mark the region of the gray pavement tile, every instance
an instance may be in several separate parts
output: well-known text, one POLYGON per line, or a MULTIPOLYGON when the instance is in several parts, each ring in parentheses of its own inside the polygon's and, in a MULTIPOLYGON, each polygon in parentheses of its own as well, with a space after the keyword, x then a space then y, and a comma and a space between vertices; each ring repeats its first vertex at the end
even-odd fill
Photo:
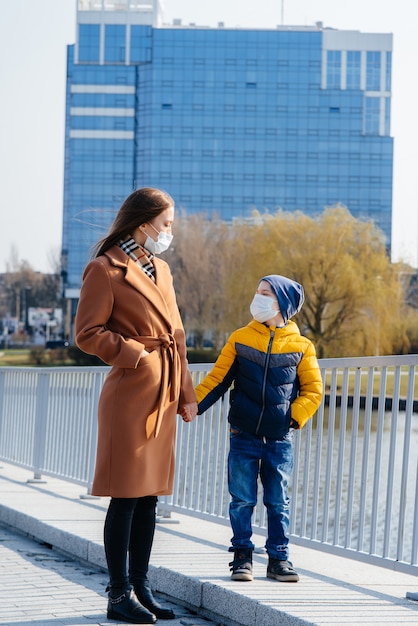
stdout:
MULTIPOLYGON (((122 622, 106 620, 106 605, 107 601, 105 590, 107 579, 105 572, 71 558, 52 549, 48 545, 37 542, 0 524, 0 623, 10 626, 72 626, 122 624, 122 622)), ((163 598, 165 604, 172 607, 176 614, 176 619, 169 622, 173 626, 216 626, 216 623, 205 618, 195 617, 187 607, 174 603, 163 598)))

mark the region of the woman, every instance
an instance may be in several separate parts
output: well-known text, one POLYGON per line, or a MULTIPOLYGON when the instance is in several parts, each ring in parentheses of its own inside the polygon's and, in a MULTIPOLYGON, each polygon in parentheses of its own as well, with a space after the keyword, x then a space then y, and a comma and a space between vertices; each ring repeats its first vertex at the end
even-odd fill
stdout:
POLYGON ((104 528, 104 543, 109 575, 108 618, 133 623, 153 624, 157 619, 173 619, 175 614, 155 601, 147 578, 147 574, 154 533, 157 496, 172 493, 174 461, 176 414, 180 412, 185 421, 193 421, 197 411, 196 399, 186 357, 185 335, 176 300, 171 273, 167 264, 154 256, 168 248, 172 238, 171 232, 174 216, 174 201, 168 194, 157 189, 143 188, 133 192, 122 205, 107 236, 97 243, 92 260, 85 269, 75 323, 76 344, 84 351, 97 356, 112 367, 101 392, 98 410, 98 444, 92 495, 111 497, 104 528))

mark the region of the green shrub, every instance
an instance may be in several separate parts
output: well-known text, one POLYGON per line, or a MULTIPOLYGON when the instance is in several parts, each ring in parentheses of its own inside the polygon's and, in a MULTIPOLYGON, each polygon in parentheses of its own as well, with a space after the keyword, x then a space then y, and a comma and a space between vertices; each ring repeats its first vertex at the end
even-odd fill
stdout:
POLYGON ((76 346, 72 344, 67 350, 68 357, 78 366, 100 366, 107 365, 99 357, 85 353, 76 346))
POLYGON ((28 358, 29 363, 40 366, 45 364, 47 361, 47 356, 48 356, 44 348, 42 347, 37 346, 30 349, 29 355, 28 358))
POLYGON ((216 349, 212 348, 206 349, 200 349, 188 348, 187 353, 188 363, 214 363, 218 357, 219 353, 216 349))

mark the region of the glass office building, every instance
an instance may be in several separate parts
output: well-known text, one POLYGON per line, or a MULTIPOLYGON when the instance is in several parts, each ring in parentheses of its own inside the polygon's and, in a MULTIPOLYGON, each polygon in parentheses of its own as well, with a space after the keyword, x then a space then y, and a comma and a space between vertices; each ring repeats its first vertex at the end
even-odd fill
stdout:
POLYGON ((67 297, 76 297, 92 245, 104 235, 122 201, 135 188, 152 185, 167 190, 185 211, 219 215, 226 220, 249 216, 255 208, 260 211, 299 210, 312 215, 341 202, 358 218, 372 219, 385 232, 388 248, 391 240, 393 140, 390 135, 391 71, 392 35, 325 29, 320 23, 312 27, 280 26, 269 29, 211 28, 195 25, 165 24, 159 0, 78 0, 76 43, 68 47, 65 171, 62 256, 67 297))

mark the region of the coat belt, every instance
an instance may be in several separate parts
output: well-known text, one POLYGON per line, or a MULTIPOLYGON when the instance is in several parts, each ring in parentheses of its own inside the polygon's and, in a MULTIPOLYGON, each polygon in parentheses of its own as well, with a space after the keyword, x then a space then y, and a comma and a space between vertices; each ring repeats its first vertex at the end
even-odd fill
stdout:
POLYGON ((173 335, 169 333, 163 333, 157 337, 149 336, 142 336, 138 337, 139 341, 144 344, 146 350, 151 351, 159 348, 161 353, 162 361, 162 371, 159 402, 156 421, 154 429, 154 437, 158 436, 160 429, 165 408, 168 387, 170 387, 170 393, 169 400, 173 402, 178 392, 178 378, 179 374, 177 350, 177 344, 173 335))

